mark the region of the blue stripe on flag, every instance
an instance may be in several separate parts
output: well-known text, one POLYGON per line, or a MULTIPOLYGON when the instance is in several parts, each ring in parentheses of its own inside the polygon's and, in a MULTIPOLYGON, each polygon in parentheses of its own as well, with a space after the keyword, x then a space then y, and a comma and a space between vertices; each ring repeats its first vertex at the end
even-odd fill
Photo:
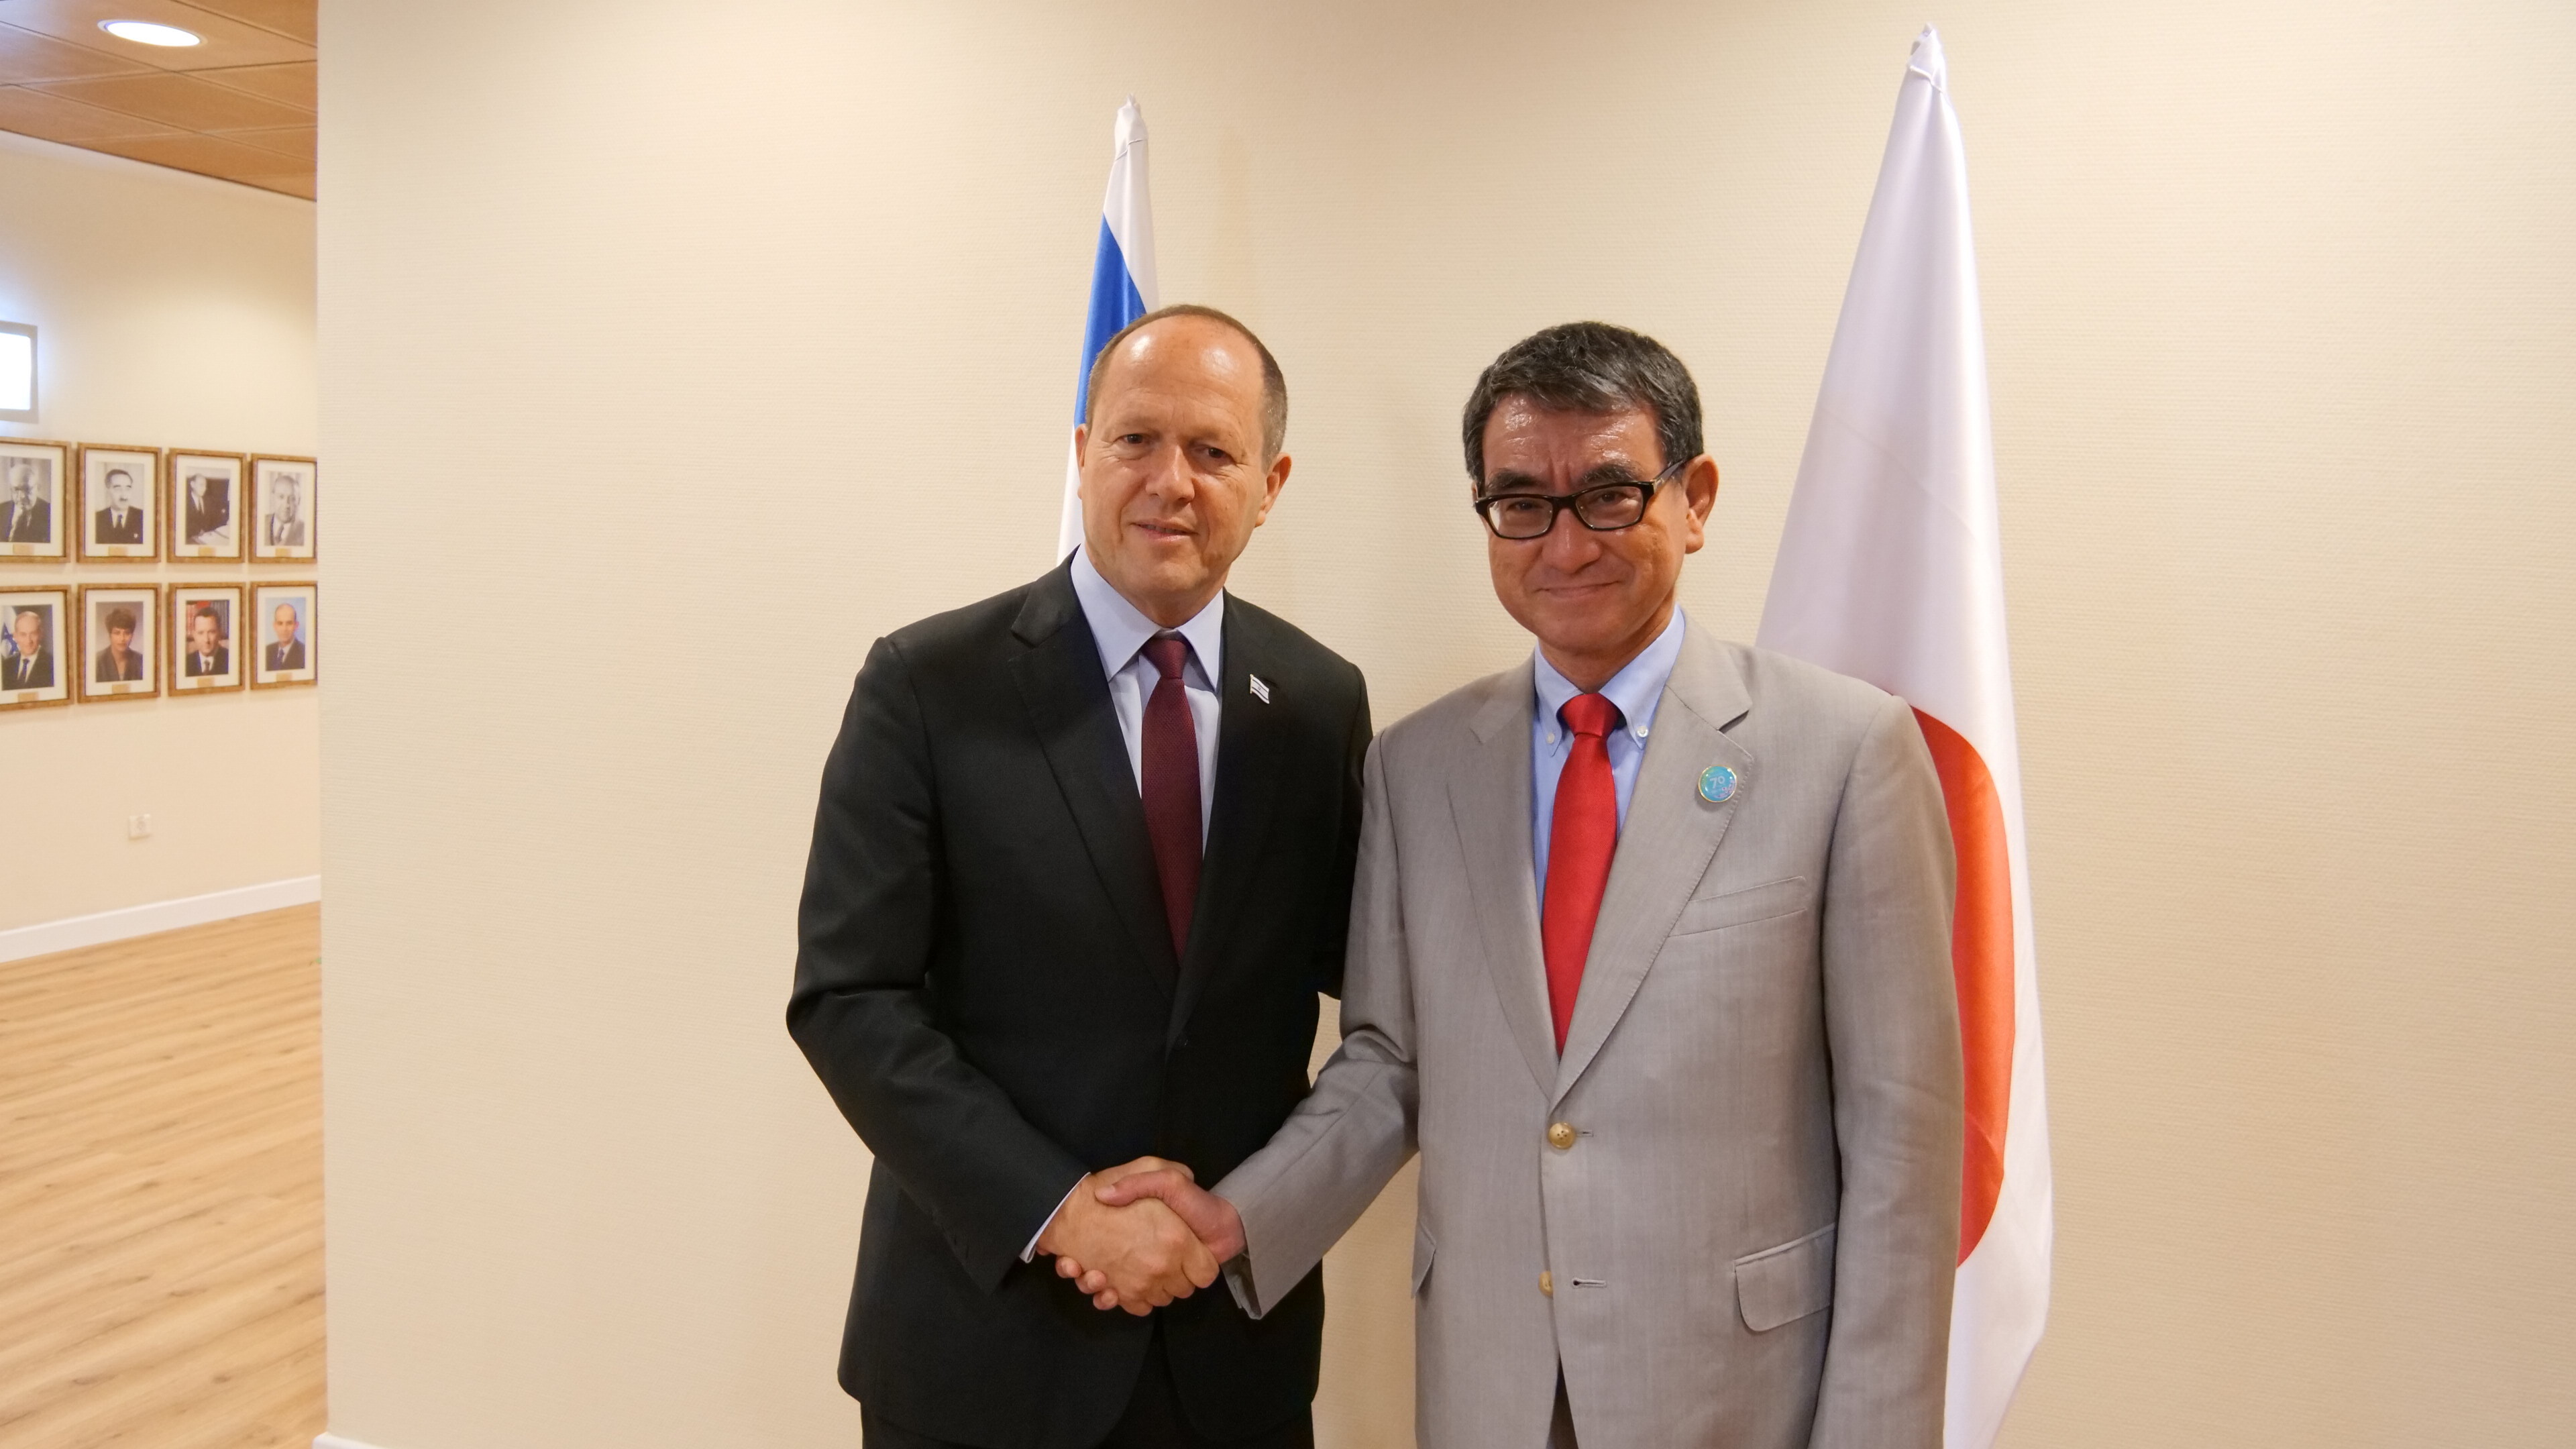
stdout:
POLYGON ((1121 248, 1105 216, 1100 229, 1081 364, 1077 377, 1074 416, 1077 425, 1087 421, 1087 399, 1089 371, 1101 351, 1119 330, 1145 314, 1147 310, 1132 278, 1121 248))

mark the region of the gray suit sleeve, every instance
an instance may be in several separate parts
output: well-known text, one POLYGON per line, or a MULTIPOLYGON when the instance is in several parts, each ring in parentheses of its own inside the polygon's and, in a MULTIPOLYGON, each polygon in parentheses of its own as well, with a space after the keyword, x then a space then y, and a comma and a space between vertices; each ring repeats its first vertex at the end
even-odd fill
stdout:
POLYGON ((1214 1188, 1242 1214, 1247 1250, 1227 1268, 1228 1285, 1247 1314, 1260 1319, 1313 1270, 1328 1250, 1356 1221, 1416 1148, 1417 1085, 1412 990, 1401 914, 1400 867, 1384 772, 1383 748, 1371 748, 1364 771, 1365 816, 1356 873, 1342 1007, 1343 1043, 1320 1073, 1314 1089, 1270 1141, 1214 1188))
POLYGON ((1948 1334, 1957 1245, 1963 1122, 1962 1068, 1950 951, 1955 865, 1939 780, 1910 707, 1891 697, 1871 723, 1846 779, 1829 857, 1822 934, 1825 1003, 1841 1181, 1832 1323, 1810 1449, 1940 1449, 1948 1334))

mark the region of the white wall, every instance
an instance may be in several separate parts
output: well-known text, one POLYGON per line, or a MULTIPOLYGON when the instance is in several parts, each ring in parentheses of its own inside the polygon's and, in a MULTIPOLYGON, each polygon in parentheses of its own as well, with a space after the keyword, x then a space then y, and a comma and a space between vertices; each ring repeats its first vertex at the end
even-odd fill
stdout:
MULTIPOLYGON (((39 421, 0 424, 4 436, 313 456, 316 437, 313 203, 0 132, 0 316, 40 329, 39 421)), ((280 689, 0 713, 0 853, 11 862, 0 885, 0 930, 313 874, 319 862, 318 691, 280 689), (127 817, 149 813, 152 836, 129 841, 127 817)), ((120 564, 0 565, 0 587, 316 578, 314 565, 120 564)))
MULTIPOLYGON (((1026 579, 1046 562, 1111 112, 1132 89, 1152 125, 1164 295, 1234 308, 1268 336, 1291 377, 1296 478, 1237 582, 1362 664, 1388 720, 1526 647, 1488 595, 1453 434, 1475 368, 1536 325, 1598 315, 1658 333, 1697 368, 1728 484, 1687 600, 1709 627, 1748 638, 1918 8, 1880 3, 1089 5, 325 0, 324 444, 336 470, 327 1008, 334 1428, 390 1449, 848 1444, 856 1416, 830 1380, 866 1164, 780 1027, 812 789, 852 671, 877 633, 1026 579)), ((2006 1440, 2016 1446, 2543 1444, 2576 1415, 2576 1094, 2565 724, 2575 703, 2576 272, 2574 13, 2543 0, 2076 7, 1960 0, 1943 21, 1979 208, 2060 1174, 2060 1282, 2055 1323, 2006 1440)), ((1323 1425, 1331 1445, 1405 1443, 1409 1365, 1400 1200, 1336 1261, 1323 1425)))

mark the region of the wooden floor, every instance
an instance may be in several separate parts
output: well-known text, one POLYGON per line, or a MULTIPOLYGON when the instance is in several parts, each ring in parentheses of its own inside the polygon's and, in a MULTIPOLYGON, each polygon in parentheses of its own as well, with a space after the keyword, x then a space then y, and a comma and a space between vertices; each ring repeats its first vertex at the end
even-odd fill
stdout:
POLYGON ((0 1449, 73 1449, 109 1445, 188 1449, 307 1444, 324 1426, 319 1039, 319 906, 308 906, 0 966, 0 1449))

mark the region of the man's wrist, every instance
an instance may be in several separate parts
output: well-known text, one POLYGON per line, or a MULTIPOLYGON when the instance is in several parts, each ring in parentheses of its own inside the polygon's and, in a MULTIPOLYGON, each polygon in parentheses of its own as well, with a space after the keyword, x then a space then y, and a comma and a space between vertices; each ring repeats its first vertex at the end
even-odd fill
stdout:
POLYGON ((1076 1194, 1091 1180, 1087 1174, 1076 1180, 1032 1236, 1020 1257, 1021 1263, 1031 1262, 1041 1251, 1053 1255, 1055 1250, 1048 1246, 1047 1241, 1076 1194))

